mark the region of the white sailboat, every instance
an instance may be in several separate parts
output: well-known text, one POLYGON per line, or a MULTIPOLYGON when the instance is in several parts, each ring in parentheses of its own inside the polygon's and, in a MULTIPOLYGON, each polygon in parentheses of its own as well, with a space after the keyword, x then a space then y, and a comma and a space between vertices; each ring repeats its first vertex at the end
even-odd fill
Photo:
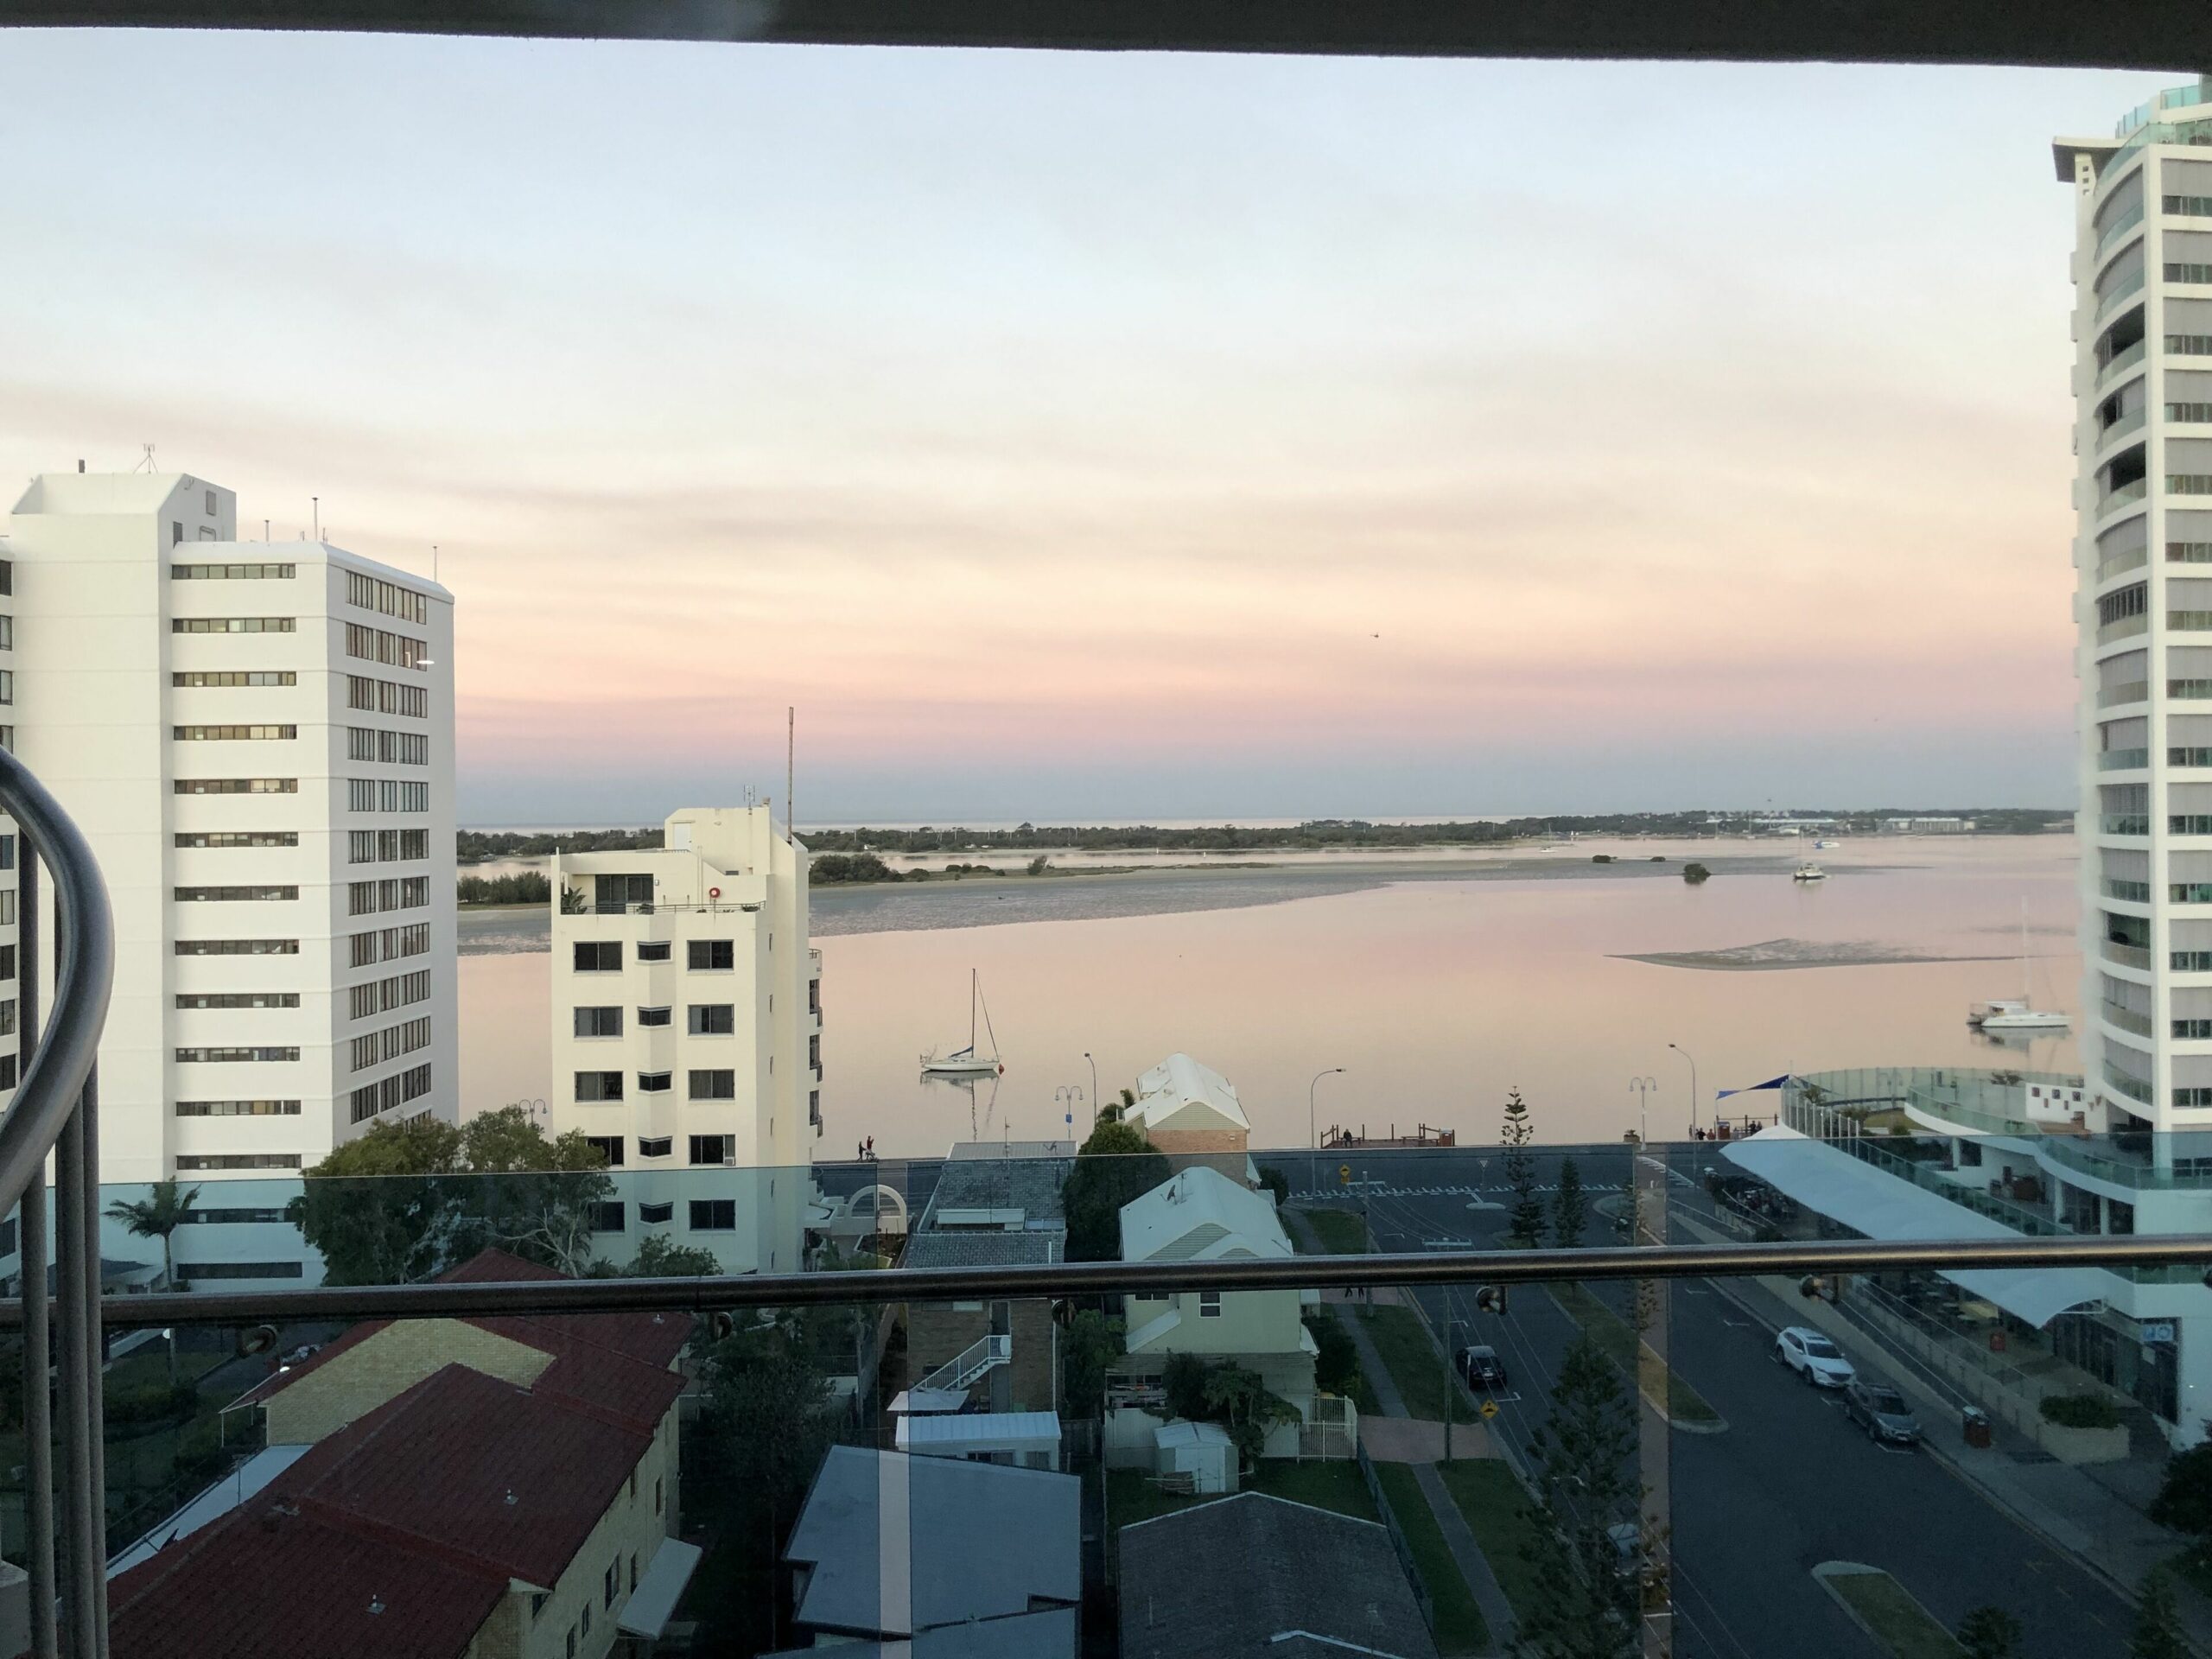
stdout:
POLYGON ((920 1056, 920 1067, 924 1076, 966 1077, 1003 1074, 1004 1068, 997 1055, 995 1033, 990 1027, 988 1008, 982 997, 979 970, 971 969, 971 1028, 969 1044, 950 1053, 941 1054, 933 1048, 920 1056), (977 1045, 977 1023, 980 1012, 982 1033, 988 1039, 988 1052, 979 1051, 977 1045))
POLYGON ((1993 1033, 2064 1030, 2071 1024, 2069 1016, 2063 1013, 2037 1010, 2033 1007, 2025 899, 2022 902, 2021 938, 2021 963, 2024 995, 2021 1000, 1997 999, 1973 1007, 1968 1014, 1969 1024, 1985 1032, 1993 1033))

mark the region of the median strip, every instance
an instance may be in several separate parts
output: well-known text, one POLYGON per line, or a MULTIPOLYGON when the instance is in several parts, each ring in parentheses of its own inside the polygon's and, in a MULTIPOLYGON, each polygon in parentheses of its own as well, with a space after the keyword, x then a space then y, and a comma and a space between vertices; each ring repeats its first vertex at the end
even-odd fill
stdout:
POLYGON ((1815 1578, 1868 1635, 1896 1659, 1959 1659, 1964 1649, 1948 1630, 1887 1572, 1854 1562, 1827 1561, 1813 1568, 1815 1578))
MULTIPOLYGON (((1546 1286, 1555 1302, 1632 1382, 1640 1383, 1640 1351, 1644 1345, 1637 1332, 1618 1313, 1581 1283, 1569 1282, 1546 1286)), ((1718 1432, 1727 1424, 1700 1395, 1669 1367, 1667 1372, 1667 1398, 1663 1406, 1646 1394, 1644 1397, 1671 1425, 1696 1432, 1718 1432)))

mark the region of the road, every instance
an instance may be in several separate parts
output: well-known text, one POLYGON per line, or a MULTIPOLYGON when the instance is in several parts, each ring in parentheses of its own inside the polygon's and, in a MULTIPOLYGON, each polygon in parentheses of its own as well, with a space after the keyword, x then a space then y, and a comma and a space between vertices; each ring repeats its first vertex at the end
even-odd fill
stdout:
MULTIPOLYGON (((1890 1571, 1936 1616, 1954 1626, 1972 1607, 1990 1603, 2013 1613, 2026 1627, 2023 1659, 2080 1659, 2126 1654, 2133 1611, 2100 1581, 2012 1520, 1929 1454, 1878 1447, 1844 1420, 1837 1396, 1805 1387, 1771 1359, 1773 1321, 1788 1313, 1756 1283, 1688 1281, 1673 1286, 1669 1332, 1673 1366, 1728 1423, 1719 1434, 1669 1431, 1677 1655, 1685 1659, 1751 1659, 1790 1651, 1883 1659, 1882 1651, 1811 1578, 1811 1568, 1831 1559, 1861 1562, 1890 1571)), ((1495 1424, 1523 1454, 1545 1414, 1544 1395, 1576 1328, 1547 1294, 1516 1289, 1503 1318, 1474 1313, 1471 1289, 1421 1293, 1434 1327, 1499 1348, 1515 1384, 1495 1424)), ((1377 1180, 1363 1199, 1382 1250, 1420 1250, 1431 1241, 1466 1241, 1481 1249, 1502 1245, 1506 1217, 1492 1190, 1478 1208, 1464 1162, 1451 1166, 1460 1185, 1420 1186, 1420 1154, 1352 1154, 1355 1181, 1377 1180)), ((1619 1192, 1629 1173, 1624 1150, 1576 1154, 1587 1186, 1619 1192)), ((1593 1215, 1590 1243, 1611 1241, 1612 1224, 1593 1215)), ((1557 1155, 1539 1156, 1539 1182, 1555 1180, 1557 1155)), ((1592 1287, 1624 1311, 1627 1287, 1592 1287)), ((1326 1180, 1344 1160, 1324 1154, 1326 1180)), ((1647 1412, 1646 1432, 1664 1432, 1647 1412)))

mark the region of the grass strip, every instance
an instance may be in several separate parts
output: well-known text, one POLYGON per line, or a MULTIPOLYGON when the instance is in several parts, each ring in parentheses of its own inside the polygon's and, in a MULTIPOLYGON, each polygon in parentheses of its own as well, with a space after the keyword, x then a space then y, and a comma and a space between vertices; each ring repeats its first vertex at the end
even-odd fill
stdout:
POLYGON ((1521 1619, 1529 1618, 1541 1593, 1528 1552, 1538 1535, 1525 1511, 1529 1498, 1517 1478, 1501 1459, 1479 1458, 1439 1465, 1440 1474, 1466 1522, 1507 1599, 1521 1619))
POLYGON ((1887 1572, 1871 1570, 1860 1572, 1834 1572, 1820 1574, 1827 1588, 1843 1600, 1897 1659, 1959 1659, 1964 1650, 1948 1630, 1887 1572))
POLYGON ((1386 1499, 1413 1555, 1414 1567, 1429 1598, 1433 1617, 1433 1635, 1441 1656, 1473 1654, 1487 1649, 1490 1639, 1486 1624, 1410 1465, 1385 1463, 1374 1465, 1386 1499))

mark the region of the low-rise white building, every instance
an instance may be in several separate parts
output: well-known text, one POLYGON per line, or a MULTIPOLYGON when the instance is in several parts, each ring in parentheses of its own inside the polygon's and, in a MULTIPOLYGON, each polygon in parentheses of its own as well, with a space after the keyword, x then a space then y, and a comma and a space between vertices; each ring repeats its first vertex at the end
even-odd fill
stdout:
POLYGON ((820 955, 809 945, 806 854, 760 807, 683 809, 668 817, 662 849, 556 855, 552 861, 551 1131, 589 1136, 621 1178, 622 1198, 604 1208, 601 1249, 626 1256, 652 1231, 712 1249, 729 1272, 793 1271, 801 1267, 812 1145, 821 1131, 820 955))
MULTIPOLYGON (((1124 1378, 1153 1379, 1164 1375, 1168 1356, 1185 1352, 1214 1362, 1231 1362, 1259 1374, 1269 1391, 1292 1403, 1307 1423, 1316 1421, 1315 1362, 1319 1349, 1302 1317, 1314 1293, 1286 1289, 1243 1292, 1193 1291, 1127 1298, 1125 1355, 1113 1368, 1124 1378)), ((1294 1253, 1270 1197, 1202 1165, 1190 1167, 1122 1208, 1121 1257, 1126 1262, 1287 1257, 1294 1253)), ((1268 1455, 1296 1455, 1300 1443, 1298 1426, 1284 1425, 1270 1433, 1268 1455)))
POLYGON ((1125 1112, 1125 1121, 1143 1129, 1154 1146, 1166 1154, 1245 1154, 1251 1125, 1235 1088, 1223 1075, 1183 1052, 1175 1052, 1139 1076, 1136 1103, 1125 1112))

